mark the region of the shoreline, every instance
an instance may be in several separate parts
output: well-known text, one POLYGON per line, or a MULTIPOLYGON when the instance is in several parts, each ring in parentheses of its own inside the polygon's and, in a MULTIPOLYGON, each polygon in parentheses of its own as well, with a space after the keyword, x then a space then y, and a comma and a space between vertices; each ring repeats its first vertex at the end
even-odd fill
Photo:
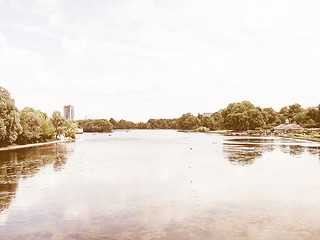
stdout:
POLYGON ((306 137, 302 136, 292 136, 284 135, 279 137, 288 138, 302 140, 310 141, 315 142, 320 142, 320 139, 318 138, 311 137, 305 136, 306 137))
POLYGON ((4 151, 17 150, 17 149, 30 148, 35 147, 48 145, 60 143, 72 142, 74 140, 70 140, 66 139, 67 140, 59 140, 48 142, 41 143, 37 143, 21 145, 12 145, 4 147, 0 147, 0 152, 4 151))

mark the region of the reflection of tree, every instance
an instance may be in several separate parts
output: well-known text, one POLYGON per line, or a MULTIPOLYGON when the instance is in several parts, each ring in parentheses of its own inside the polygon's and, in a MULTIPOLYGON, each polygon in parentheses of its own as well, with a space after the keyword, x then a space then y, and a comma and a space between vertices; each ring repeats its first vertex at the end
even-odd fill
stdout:
POLYGON ((9 183, 3 184, 1 180, 0 189, 0 212, 5 209, 8 208, 11 201, 14 198, 16 190, 18 186, 18 183, 9 183))
POLYGON ((240 137, 238 138, 229 139, 224 143, 223 150, 230 162, 233 164, 245 165, 253 163, 257 157, 261 157, 265 151, 274 151, 274 139, 264 138, 244 138, 240 137))
MULTIPOLYGON (((254 138, 238 138, 228 139, 224 144, 223 150, 226 154, 227 157, 231 163, 236 164, 244 165, 253 163, 257 157, 260 157, 266 151, 273 151, 275 148, 274 139, 254 138)), ((300 145, 295 142, 291 140, 284 139, 285 144, 279 145, 280 150, 284 153, 296 156, 300 156, 307 151, 311 154, 318 155, 320 160, 320 147, 316 147, 300 145)))
POLYGON ((290 150, 290 154, 293 155, 300 155, 304 152, 305 148, 305 147, 298 145, 291 145, 289 146, 290 150))
POLYGON ((274 146, 272 145, 251 144, 246 144, 228 143, 224 143, 223 151, 226 153, 227 157, 231 163, 236 164, 244 165, 251 164, 255 161, 256 158, 262 156, 262 154, 266 151, 270 151, 274 150, 274 146))
POLYGON ((299 156, 300 155, 304 152, 307 147, 299 145, 281 145, 280 148, 283 153, 286 153, 291 155, 295 155, 299 156))
POLYGON ((1 152, 0 157, 0 211, 8 208, 11 201, 14 197, 18 186, 18 182, 20 178, 25 178, 33 176, 41 170, 41 168, 47 165, 53 164, 55 170, 61 170, 63 166, 67 160, 67 151, 66 145, 53 145, 46 147, 40 147, 26 149, 22 149, 11 151, 7 151, 1 152))
POLYGON ((313 155, 318 155, 320 161, 320 147, 309 147, 308 150, 309 153, 313 155))

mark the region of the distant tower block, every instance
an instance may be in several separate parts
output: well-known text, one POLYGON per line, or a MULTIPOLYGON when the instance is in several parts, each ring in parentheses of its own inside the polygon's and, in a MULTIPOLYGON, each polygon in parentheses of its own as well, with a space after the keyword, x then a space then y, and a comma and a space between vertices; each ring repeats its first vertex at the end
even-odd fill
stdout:
POLYGON ((65 105, 64 108, 64 115, 66 119, 69 119, 74 120, 74 106, 70 105, 65 105))

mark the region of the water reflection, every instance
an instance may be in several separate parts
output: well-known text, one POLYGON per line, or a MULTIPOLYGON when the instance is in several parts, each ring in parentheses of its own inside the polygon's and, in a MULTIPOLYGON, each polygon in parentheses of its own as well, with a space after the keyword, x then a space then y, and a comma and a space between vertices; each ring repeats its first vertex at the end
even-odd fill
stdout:
POLYGON ((11 151, 4 151, 0 153, 0 212, 9 207, 10 203, 15 196, 16 191, 18 187, 18 183, 21 178, 28 178, 33 176, 39 172, 44 166, 52 164, 55 171, 61 170, 67 161, 67 150, 66 145, 52 145, 54 146, 31 148, 33 149, 23 149, 11 151))
POLYGON ((230 163, 238 165, 246 165, 254 163, 255 159, 260 157, 266 152, 271 152, 278 148, 284 153, 292 155, 298 157, 302 155, 306 151, 314 155, 319 155, 320 159, 320 146, 313 146, 312 143, 300 142, 290 139, 281 139, 281 143, 279 138, 275 139, 259 138, 249 138, 237 137, 239 138, 227 139, 223 144, 223 150, 230 163))
POLYGON ((247 138, 237 138, 235 139, 229 139, 225 142, 224 143, 223 150, 227 157, 229 161, 233 164, 246 165, 254 163, 255 159, 262 156, 265 151, 273 151, 275 147, 275 145, 271 144, 275 141, 273 139, 269 139, 247 138), (260 144, 262 143, 269 143, 267 144, 260 144))
POLYGON ((292 155, 298 156, 302 155, 303 151, 304 153, 305 151, 308 147, 303 146, 299 145, 281 145, 280 148, 282 152, 292 155))
POLYGON ((17 176, 33 176, 32 172, 40 172, 35 176, 22 181, 9 175, 4 178, 7 182, 1 191, 16 193, 15 199, 10 203, 10 208, 0 213, 0 239, 240 239, 244 240, 263 239, 273 240, 284 239, 319 239, 320 205, 320 179, 319 144, 312 144, 277 138, 261 138, 227 137, 213 134, 179 133, 172 131, 146 131, 114 132, 110 134, 83 134, 80 140, 73 144, 74 152, 68 157, 70 145, 64 145, 67 149, 52 154, 44 152, 24 160, 19 156, 1 160, 15 163, 7 163, 7 172, 19 164, 25 169, 29 169, 28 164, 33 161, 43 161, 43 166, 31 167, 32 171, 21 169, 17 176), (244 165, 255 162, 249 167, 236 167, 230 164, 244 165), (53 173, 52 168, 63 170, 53 173))
POLYGON ((310 147, 309 149, 308 147, 308 152, 313 155, 318 155, 320 161, 320 147, 310 147))

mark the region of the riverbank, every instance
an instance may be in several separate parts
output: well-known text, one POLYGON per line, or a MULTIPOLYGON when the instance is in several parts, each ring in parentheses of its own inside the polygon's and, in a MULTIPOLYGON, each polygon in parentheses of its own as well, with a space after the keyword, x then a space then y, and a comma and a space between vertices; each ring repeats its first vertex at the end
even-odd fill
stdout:
POLYGON ((75 140, 70 140, 66 139, 64 140, 60 140, 48 142, 41 143, 37 143, 21 145, 12 145, 0 148, 0 152, 3 151, 15 150, 25 148, 29 148, 41 146, 50 145, 54 144, 61 143, 73 142, 75 140))
POLYGON ((302 136, 286 135, 280 135, 280 137, 289 138, 303 140, 318 142, 320 142, 320 138, 317 138, 309 136, 302 136))

